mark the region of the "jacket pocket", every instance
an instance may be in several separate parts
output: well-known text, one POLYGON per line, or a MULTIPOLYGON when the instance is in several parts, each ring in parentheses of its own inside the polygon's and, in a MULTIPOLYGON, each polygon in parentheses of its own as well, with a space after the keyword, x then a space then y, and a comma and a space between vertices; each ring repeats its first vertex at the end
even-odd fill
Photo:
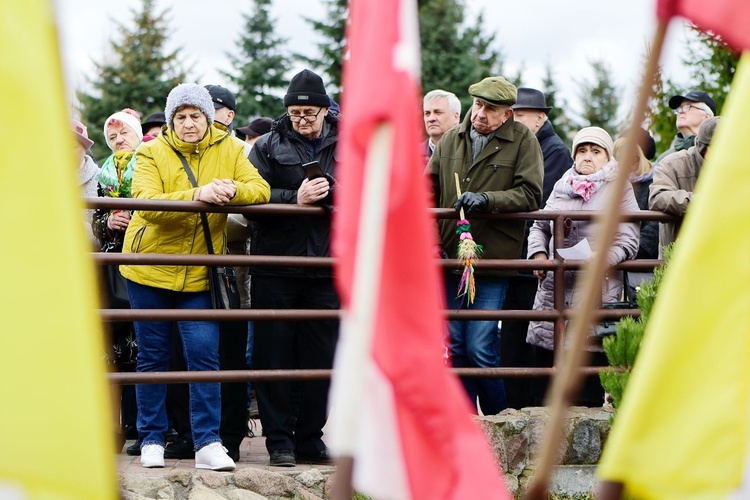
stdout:
POLYGON ((305 174, 301 166, 302 162, 300 156, 292 152, 282 152, 274 158, 276 165, 272 168, 274 180, 271 184, 273 188, 288 189, 297 190, 303 181, 305 174))
POLYGON ((487 190, 496 191, 510 189, 513 185, 513 181, 515 173, 515 162, 508 160, 499 160, 491 163, 485 166, 484 169, 483 176, 485 176, 492 187, 487 190))
POLYGON ((138 253, 140 248, 141 242, 147 226, 143 226, 138 229, 132 240, 130 248, 130 253, 138 253))

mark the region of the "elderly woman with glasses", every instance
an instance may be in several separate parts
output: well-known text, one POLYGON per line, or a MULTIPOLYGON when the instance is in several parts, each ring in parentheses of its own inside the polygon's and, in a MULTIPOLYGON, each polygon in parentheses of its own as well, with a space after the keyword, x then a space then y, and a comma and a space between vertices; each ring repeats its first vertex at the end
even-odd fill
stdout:
MULTIPOLYGON (((292 78, 284 102, 288 112, 274 121, 270 131, 256 142, 250 154, 250 160, 271 186, 271 203, 330 207, 336 164, 335 158, 339 123, 337 115, 330 112, 331 102, 319 75, 304 69, 292 78), (317 175, 308 175, 302 165, 316 161, 320 168, 317 175)), ((327 415, 326 410, 329 382, 324 380, 257 382, 256 389, 259 413, 272 466, 292 466, 296 463, 319 463, 328 461, 327 449, 321 438, 327 415)), ((337 321, 278 321, 256 322, 254 334, 253 366, 257 369, 331 368, 338 327, 337 321)), ((339 309, 339 300, 334 287, 332 272, 329 268, 266 267, 251 268, 252 280, 251 303, 255 309, 339 309)), ((252 254, 329 257, 331 217, 317 214, 279 217, 265 216, 255 221, 252 254)))

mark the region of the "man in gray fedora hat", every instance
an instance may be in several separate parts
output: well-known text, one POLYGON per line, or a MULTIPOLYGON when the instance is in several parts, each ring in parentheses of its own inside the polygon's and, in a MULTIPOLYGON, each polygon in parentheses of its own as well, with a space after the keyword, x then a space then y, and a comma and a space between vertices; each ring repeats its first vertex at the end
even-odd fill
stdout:
MULTIPOLYGON (((547 116, 552 107, 547 106, 545 95, 537 89, 521 87, 518 91, 516 103, 511 106, 516 121, 524 124, 534 133, 541 147, 544 163, 543 200, 540 209, 544 207, 554 185, 573 164, 571 152, 556 133, 547 116)), ((503 320, 500 339, 503 366, 522 367, 535 365, 535 352, 537 348, 526 342, 526 334, 529 324, 528 320, 503 320)), ((546 390, 546 380, 540 379, 510 378, 505 381, 506 396, 509 407, 518 409, 529 406, 542 405, 546 390)), ((530 271, 521 271, 519 275, 510 277, 504 309, 532 310, 538 282, 530 271)), ((532 221, 528 221, 525 235, 522 255, 526 256, 526 239, 532 221)))
POLYGON ((543 153, 545 174, 544 178, 542 208, 544 207, 554 185, 564 172, 572 166, 572 159, 571 152, 559 136, 555 133, 554 129, 547 116, 552 107, 547 106, 544 94, 538 89, 519 87, 517 101, 512 107, 515 120, 525 125, 536 135, 543 153))

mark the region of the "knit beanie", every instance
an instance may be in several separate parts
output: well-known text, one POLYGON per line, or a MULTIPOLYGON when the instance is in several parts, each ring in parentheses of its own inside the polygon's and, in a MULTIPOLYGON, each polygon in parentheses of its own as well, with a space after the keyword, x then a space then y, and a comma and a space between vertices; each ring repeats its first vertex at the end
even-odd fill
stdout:
POLYGON ((111 121, 116 120, 123 123, 133 130, 133 132, 137 135, 139 144, 142 140, 143 136, 140 121, 134 116, 128 113, 120 111, 111 115, 105 120, 103 130, 105 141, 110 150, 114 151, 114 145, 110 142, 107 131, 111 121))
POLYGON ((611 136, 603 129, 599 127, 585 127, 577 133, 573 141, 573 145, 571 150, 573 159, 575 158, 577 147, 582 144, 589 143, 597 145, 603 148, 607 151, 610 161, 613 157, 613 151, 614 145, 611 136))
POLYGON ((291 81, 283 102, 285 107, 296 105, 300 106, 311 105, 309 106, 331 107, 331 101, 327 94, 321 77, 306 68, 294 76, 291 81))
POLYGON ((169 92, 164 110, 167 126, 173 130, 173 119, 176 112, 181 108, 187 106, 198 108, 206 117, 210 128, 214 121, 214 105, 210 94, 206 88, 194 83, 184 83, 178 85, 169 92))

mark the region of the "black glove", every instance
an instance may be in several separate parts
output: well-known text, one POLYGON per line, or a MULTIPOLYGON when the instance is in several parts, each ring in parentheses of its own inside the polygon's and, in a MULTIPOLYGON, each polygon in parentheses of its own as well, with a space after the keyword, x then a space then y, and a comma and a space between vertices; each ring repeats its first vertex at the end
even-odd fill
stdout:
POLYGON ((466 214, 478 211, 484 211, 488 208, 489 199, 486 193, 480 193, 464 192, 458 199, 453 208, 459 212, 462 207, 466 214))

